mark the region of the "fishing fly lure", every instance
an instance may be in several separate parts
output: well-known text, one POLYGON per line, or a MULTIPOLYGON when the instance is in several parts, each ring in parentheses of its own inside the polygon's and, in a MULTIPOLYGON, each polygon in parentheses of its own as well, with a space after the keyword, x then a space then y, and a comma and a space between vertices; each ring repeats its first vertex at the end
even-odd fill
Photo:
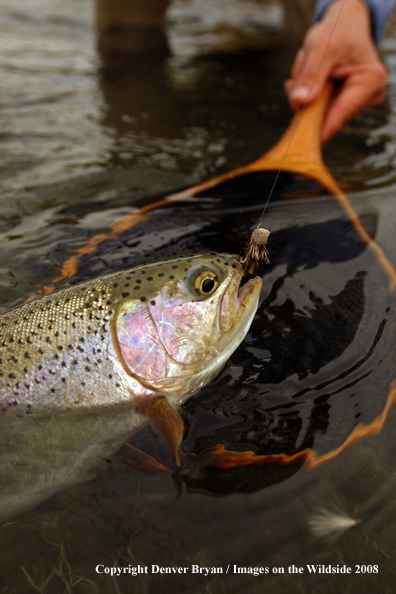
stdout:
POLYGON ((247 245, 244 257, 241 262, 243 266, 243 269, 245 277, 249 273, 253 275, 257 274, 259 263, 262 258, 268 264, 270 263, 268 253, 266 246, 270 232, 269 230, 258 227, 253 230, 250 241, 247 245))

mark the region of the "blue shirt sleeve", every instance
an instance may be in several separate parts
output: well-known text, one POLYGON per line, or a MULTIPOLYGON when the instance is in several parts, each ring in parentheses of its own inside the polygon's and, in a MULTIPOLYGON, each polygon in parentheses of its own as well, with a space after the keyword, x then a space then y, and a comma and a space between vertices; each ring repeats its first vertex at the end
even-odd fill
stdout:
MULTIPOLYGON (((370 10, 372 26, 372 33, 375 44, 378 45, 382 38, 383 37, 387 20, 392 9, 396 4, 396 0, 363 0, 370 10)), ((317 0, 314 11, 313 22, 317 22, 322 16, 327 6, 335 0, 317 0)))

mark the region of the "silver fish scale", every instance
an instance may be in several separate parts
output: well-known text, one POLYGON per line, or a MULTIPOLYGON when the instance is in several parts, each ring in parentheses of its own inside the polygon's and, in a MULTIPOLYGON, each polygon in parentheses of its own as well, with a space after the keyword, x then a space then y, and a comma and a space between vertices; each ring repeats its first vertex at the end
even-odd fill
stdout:
POLYGON ((81 286, 73 287, 16 308, 0 317, 0 398, 3 413, 10 406, 16 406, 22 402, 29 408, 48 403, 48 397, 56 405, 72 405, 88 398, 91 406, 105 404, 108 400, 109 394, 117 392, 117 400, 130 399, 126 383, 115 371, 114 365, 107 355, 107 348, 110 340, 109 321, 113 312, 112 305, 111 284, 103 283, 103 279, 97 279, 81 286))
POLYGON ((31 413, 33 407, 52 406, 72 407, 78 404, 91 407, 131 401, 131 384, 127 382, 124 371, 109 358, 108 349, 111 340, 110 331, 110 321, 117 306, 125 300, 138 299, 143 301, 155 299, 166 283, 175 282, 185 276, 187 270, 196 263, 219 263, 234 268, 233 257, 220 254, 206 254, 172 259, 127 270, 95 279, 60 291, 23 305, 0 315, 0 413, 10 411, 31 413))

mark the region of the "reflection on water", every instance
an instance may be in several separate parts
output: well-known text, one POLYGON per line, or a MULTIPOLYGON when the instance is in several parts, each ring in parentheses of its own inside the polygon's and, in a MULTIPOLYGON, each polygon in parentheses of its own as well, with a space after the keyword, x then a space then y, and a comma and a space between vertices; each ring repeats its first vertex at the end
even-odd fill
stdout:
POLYGON ((10 518, 23 511, 31 509, 61 489, 84 482, 95 477, 95 469, 105 466, 105 460, 117 451, 133 431, 136 421, 130 409, 121 405, 119 410, 95 410, 54 415, 43 412, 30 416, 10 413, 2 419, 1 426, 0 463, 0 522, 10 518))
MULTIPOLYGON (((248 466, 221 470, 202 464, 194 475, 144 474, 131 467, 129 447, 112 456, 103 444, 113 419, 100 423, 94 415, 82 425, 92 431, 92 448, 80 449, 78 423, 70 428, 70 441, 32 452, 28 430, 17 428, 0 466, 3 499, 10 515, 17 510, 26 510, 0 527, 0 585, 5 592, 153 592, 237 592, 246 587, 253 591, 351 592, 392 592, 395 565, 396 521, 394 495, 394 409, 381 433, 356 444, 328 463, 309 471, 302 461, 287 465, 248 466), (244 574, 125 576, 116 579, 95 573, 97 563, 108 565, 221 566, 286 567, 286 573, 254 577, 244 574), (336 540, 313 539, 309 520, 325 509, 362 521, 336 540), (379 574, 340 576, 287 574, 290 564, 378 564, 379 574)), ((262 48, 240 52, 202 52, 202 38, 193 35, 195 21, 190 19, 192 45, 180 26, 191 8, 178 1, 168 24, 168 41, 154 52, 119 57, 96 53, 91 1, 39 2, 32 8, 24 2, 2 0, 1 58, 3 131, 0 145, 4 160, 0 201, 0 304, 2 311, 21 302, 57 276, 64 261, 94 234, 105 232, 116 218, 152 200, 150 196, 192 183, 255 159, 275 142, 290 119, 282 88, 294 50, 262 48)), ((343 443, 359 424, 368 425, 384 408, 394 375, 395 299, 388 291, 386 278, 337 205, 311 183, 283 175, 264 220, 270 231, 271 266, 261 268, 264 284, 259 310, 249 335, 215 382, 185 404, 184 452, 204 455, 221 443, 228 451, 294 455, 309 447, 322 457, 343 443)), ((74 282, 160 258, 200 251, 241 251, 262 210, 272 179, 266 175, 201 196, 151 212, 147 220, 101 246, 84 260, 74 282)), ((326 159, 337 179, 351 190, 351 199, 368 232, 394 261, 394 170, 396 47, 392 37, 385 44, 391 83, 388 104, 358 117, 326 148, 326 159)), ((162 442, 146 428, 130 442, 173 470, 173 462, 162 442)))

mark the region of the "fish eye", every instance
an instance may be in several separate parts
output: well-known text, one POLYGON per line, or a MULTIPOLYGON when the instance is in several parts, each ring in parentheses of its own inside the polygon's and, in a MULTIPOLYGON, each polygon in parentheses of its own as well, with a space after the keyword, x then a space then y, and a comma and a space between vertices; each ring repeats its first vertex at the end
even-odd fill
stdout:
POLYGON ((196 292, 200 294, 209 295, 213 293, 219 286, 219 282, 216 274, 211 271, 204 271, 199 274, 195 279, 193 283, 193 287, 196 292))

